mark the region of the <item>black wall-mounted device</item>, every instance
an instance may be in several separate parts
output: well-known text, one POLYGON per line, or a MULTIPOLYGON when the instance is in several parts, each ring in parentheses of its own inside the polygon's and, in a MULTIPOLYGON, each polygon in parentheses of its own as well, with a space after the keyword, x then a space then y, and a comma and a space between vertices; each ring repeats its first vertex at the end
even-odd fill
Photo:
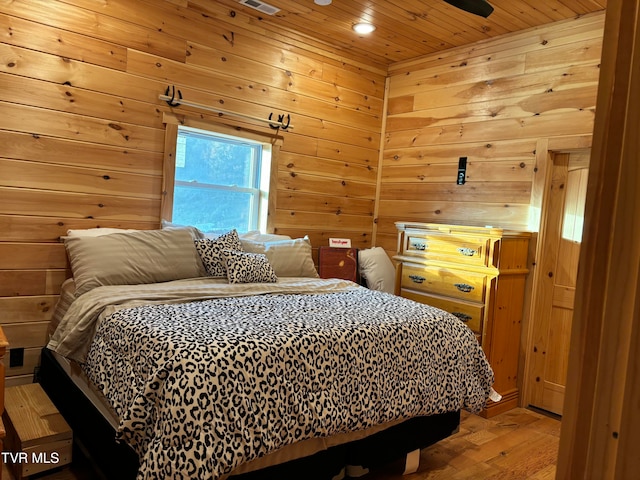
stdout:
POLYGON ((466 173, 467 161, 467 157, 459 157, 458 171, 456 184, 461 185, 465 183, 466 173))

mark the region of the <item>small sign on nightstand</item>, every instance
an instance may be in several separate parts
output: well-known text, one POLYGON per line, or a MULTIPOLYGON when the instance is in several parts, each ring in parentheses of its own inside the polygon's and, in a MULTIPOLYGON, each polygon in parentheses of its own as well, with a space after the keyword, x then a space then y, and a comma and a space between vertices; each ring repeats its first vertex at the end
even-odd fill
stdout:
POLYGON ((329 238, 329 245, 330 247, 339 248, 351 248, 351 241, 350 239, 338 238, 329 238))

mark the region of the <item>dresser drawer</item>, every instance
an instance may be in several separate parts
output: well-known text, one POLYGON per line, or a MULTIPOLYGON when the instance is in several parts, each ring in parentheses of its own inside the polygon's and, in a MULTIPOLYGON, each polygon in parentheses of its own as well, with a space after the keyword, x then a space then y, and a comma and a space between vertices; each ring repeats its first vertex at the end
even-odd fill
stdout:
POLYGON ((476 335, 481 335, 484 321, 484 305, 475 305, 426 294, 402 290, 400 296, 441 309, 453 314, 466 324, 476 335))
POLYGON ((460 236, 445 236, 434 234, 424 234, 407 232, 405 235, 405 241, 402 254, 407 255, 412 255, 432 260, 460 263, 465 265, 486 266, 491 266, 493 262, 488 258, 491 242, 489 238, 480 236, 476 237, 460 236))
POLYGON ((428 293, 438 294, 470 301, 483 303, 486 288, 487 276, 479 273, 462 271, 431 266, 423 267, 416 267, 408 265, 403 265, 402 269, 401 288, 417 290, 428 293))

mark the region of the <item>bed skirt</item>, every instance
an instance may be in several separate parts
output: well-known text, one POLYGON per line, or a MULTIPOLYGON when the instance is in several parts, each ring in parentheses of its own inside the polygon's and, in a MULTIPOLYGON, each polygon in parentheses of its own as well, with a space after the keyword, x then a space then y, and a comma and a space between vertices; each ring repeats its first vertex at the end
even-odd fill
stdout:
MULTIPOLYGON (((271 466, 255 471, 229 476, 228 480, 264 480, 276 478, 281 480, 305 478, 311 480, 331 480, 338 477, 347 465, 372 468, 403 458, 409 452, 427 447, 455 433, 459 427, 460 415, 459 411, 411 419, 385 429, 365 438, 334 446, 306 457, 271 466)), ((116 442, 114 428, 110 423, 67 374, 49 349, 43 348, 37 380, 72 428, 76 444, 107 480, 135 480, 138 468, 138 460, 136 454, 128 445, 116 442)))

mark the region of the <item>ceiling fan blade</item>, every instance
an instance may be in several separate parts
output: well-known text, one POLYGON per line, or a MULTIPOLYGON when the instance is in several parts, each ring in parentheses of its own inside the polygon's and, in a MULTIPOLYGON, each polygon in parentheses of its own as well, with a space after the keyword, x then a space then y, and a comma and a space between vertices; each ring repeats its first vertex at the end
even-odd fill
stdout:
POLYGON ((494 11, 493 7, 485 0, 443 0, 453 6, 473 14, 481 16, 486 18, 494 11))

